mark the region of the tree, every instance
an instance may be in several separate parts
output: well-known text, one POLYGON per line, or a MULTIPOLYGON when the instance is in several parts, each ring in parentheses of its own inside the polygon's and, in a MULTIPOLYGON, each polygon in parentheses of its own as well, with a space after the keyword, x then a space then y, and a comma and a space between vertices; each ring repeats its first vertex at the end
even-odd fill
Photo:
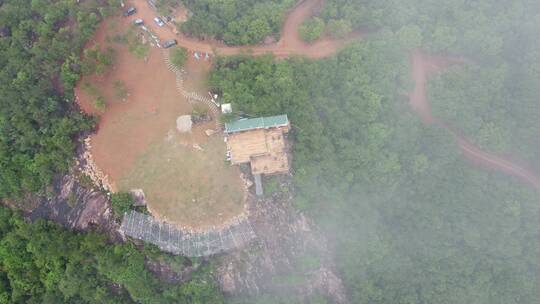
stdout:
POLYGON ((420 27, 415 25, 408 25, 403 27, 399 30, 397 34, 401 42, 407 50, 408 49, 414 49, 420 47, 422 44, 422 31, 420 27))
POLYGON ((333 37, 338 38, 342 38, 344 37, 352 31, 352 26, 350 22, 346 20, 329 20, 327 24, 327 30, 329 34, 333 37))
POLYGON ((102 112, 105 111, 105 110, 107 106, 106 100, 105 100, 104 96, 100 95, 98 95, 95 100, 94 103, 94 107, 98 110, 102 112))
POLYGON ((312 42, 320 38, 324 34, 326 25, 324 21, 319 18, 315 17, 307 20, 300 26, 299 31, 300 36, 304 41, 308 42, 312 42))

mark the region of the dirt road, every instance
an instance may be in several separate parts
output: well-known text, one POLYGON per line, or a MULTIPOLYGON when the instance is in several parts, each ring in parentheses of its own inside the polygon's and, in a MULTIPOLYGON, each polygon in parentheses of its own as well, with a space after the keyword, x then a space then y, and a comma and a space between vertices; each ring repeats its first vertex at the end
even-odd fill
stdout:
POLYGON ((540 179, 530 171, 503 157, 494 155, 481 150, 468 139, 457 132, 451 129, 442 121, 433 116, 427 99, 426 88, 427 78, 429 74, 441 71, 452 64, 463 63, 463 59, 430 56, 416 49, 411 56, 411 74, 415 82, 415 87, 409 96, 411 106, 420 117, 425 124, 439 124, 449 130, 455 137, 463 155, 470 160, 487 168, 498 170, 517 177, 539 190, 540 190, 540 179))
POLYGON ((288 57, 292 55, 300 55, 312 58, 322 58, 330 56, 350 42, 358 39, 363 36, 363 32, 357 31, 342 39, 334 39, 326 37, 309 44, 301 40, 298 34, 298 27, 308 18, 321 8, 325 0, 305 0, 301 2, 288 13, 281 34, 281 39, 276 43, 267 45, 249 46, 228 46, 213 39, 203 40, 191 38, 181 33, 177 34, 173 33, 171 25, 160 27, 152 20, 158 14, 143 0, 133 0, 128 4, 135 6, 139 12, 130 19, 142 18, 145 22, 146 26, 156 33, 161 40, 174 39, 178 40, 179 45, 191 51, 195 51, 212 54, 217 54, 229 56, 244 53, 248 53, 254 55, 272 54, 276 57, 281 58, 288 57))

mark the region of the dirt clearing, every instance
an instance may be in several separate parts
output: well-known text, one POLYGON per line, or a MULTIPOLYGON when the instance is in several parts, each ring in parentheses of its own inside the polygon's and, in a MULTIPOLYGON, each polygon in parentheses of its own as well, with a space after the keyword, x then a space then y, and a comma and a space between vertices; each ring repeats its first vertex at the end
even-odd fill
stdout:
MULTIPOLYGON (((89 47, 98 43, 102 48, 113 47, 115 51, 114 64, 106 73, 100 76, 83 77, 76 90, 80 105, 85 112, 97 114, 100 118, 97 133, 92 136, 90 151, 97 167, 107 175, 113 189, 124 191, 141 188, 145 192, 149 209, 153 211, 155 216, 168 219, 171 223, 196 228, 217 225, 244 212, 244 186, 238 170, 225 164, 225 145, 219 134, 210 140, 203 132, 214 127, 213 122, 194 125, 191 133, 180 135, 176 130, 176 121, 179 116, 191 114, 192 106, 178 91, 175 74, 169 70, 164 58, 163 50, 148 45, 146 39, 147 56, 139 59, 131 52, 127 44, 113 42, 113 37, 132 27, 130 18, 112 18, 101 25, 89 47), (95 94, 88 93, 88 85, 92 86, 106 102, 106 110, 100 111, 95 108, 95 94), (123 83, 127 92, 126 98, 119 98, 116 84, 119 80, 123 83)), ((186 69, 186 85, 205 95, 207 71, 211 65, 207 62, 189 60, 186 69)))

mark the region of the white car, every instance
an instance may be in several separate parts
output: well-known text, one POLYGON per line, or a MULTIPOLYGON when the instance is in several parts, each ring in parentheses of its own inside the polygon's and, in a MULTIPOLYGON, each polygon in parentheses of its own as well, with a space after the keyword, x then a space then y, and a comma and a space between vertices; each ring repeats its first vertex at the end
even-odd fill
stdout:
POLYGON ((155 16, 154 20, 159 27, 163 27, 165 25, 163 21, 160 19, 162 18, 156 17, 155 16))

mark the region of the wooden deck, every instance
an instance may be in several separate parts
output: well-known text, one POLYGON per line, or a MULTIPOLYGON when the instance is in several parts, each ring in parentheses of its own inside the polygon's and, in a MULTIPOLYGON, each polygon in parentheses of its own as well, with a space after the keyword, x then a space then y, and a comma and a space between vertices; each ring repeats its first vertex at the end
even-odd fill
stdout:
POLYGON ((289 171, 289 163, 286 151, 286 144, 284 136, 284 132, 288 132, 288 127, 280 128, 260 129, 230 134, 227 138, 227 144, 228 148, 231 153, 231 162, 233 165, 245 163, 251 163, 252 174, 266 174, 283 173, 289 171))
POLYGON ((269 152, 268 151, 266 141, 265 130, 253 130, 255 131, 250 131, 238 133, 233 134, 228 136, 227 146, 231 152, 231 162, 233 165, 250 162, 252 156, 263 155, 269 152))

